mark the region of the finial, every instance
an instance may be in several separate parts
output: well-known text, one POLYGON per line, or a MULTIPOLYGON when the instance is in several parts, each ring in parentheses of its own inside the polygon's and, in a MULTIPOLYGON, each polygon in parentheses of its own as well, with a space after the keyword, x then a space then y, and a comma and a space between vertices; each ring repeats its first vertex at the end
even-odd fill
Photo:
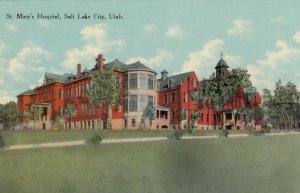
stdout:
POLYGON ((221 60, 223 57, 223 53, 221 51, 220 57, 221 55, 221 60))

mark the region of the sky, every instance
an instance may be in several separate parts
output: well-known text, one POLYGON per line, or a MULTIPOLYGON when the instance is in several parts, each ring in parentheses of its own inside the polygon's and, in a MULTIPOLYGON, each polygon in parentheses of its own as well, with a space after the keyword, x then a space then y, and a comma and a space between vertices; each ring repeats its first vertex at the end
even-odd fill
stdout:
POLYGON ((45 72, 60 74, 76 72, 76 64, 81 63, 83 69, 94 66, 97 55, 102 53, 107 62, 117 59, 127 64, 133 63, 138 60, 156 71, 159 78, 161 70, 166 69, 170 75, 191 71, 195 71, 199 80, 209 77, 220 58, 221 51, 230 69, 237 68, 243 68, 248 70, 253 84, 260 93, 265 88, 274 89, 275 82, 280 79, 284 82, 292 81, 300 89, 300 1, 261 0, 247 1, 230 0, 221 2, 216 0, 208 1, 134 1, 129 1, 0 1, 0 103, 5 103, 11 100, 15 100, 18 94, 42 84, 45 72), (122 19, 109 18, 110 15, 121 16, 122 19), (88 19, 82 19, 83 15, 92 16, 88 19), (59 14, 58 20, 50 17, 59 14), (74 19, 68 19, 65 14, 69 17, 74 14, 74 19), (21 14, 25 19, 18 18, 21 14), (44 18, 37 18, 42 14, 44 18))

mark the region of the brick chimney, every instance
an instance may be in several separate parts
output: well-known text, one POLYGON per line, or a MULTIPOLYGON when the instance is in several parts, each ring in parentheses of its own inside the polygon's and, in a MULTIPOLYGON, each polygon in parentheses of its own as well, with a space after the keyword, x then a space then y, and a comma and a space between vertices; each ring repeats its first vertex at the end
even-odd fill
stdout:
POLYGON ((77 78, 80 79, 81 77, 81 64, 77 64, 77 78))
POLYGON ((104 66, 104 60, 106 59, 103 58, 103 54, 99 54, 97 60, 97 65, 98 69, 102 70, 104 66))

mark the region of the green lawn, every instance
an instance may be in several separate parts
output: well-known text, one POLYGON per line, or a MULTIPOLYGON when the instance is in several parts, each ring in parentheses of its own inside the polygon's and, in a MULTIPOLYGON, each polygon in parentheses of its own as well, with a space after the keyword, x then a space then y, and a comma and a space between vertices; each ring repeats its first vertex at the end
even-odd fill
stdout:
POLYGON ((7 193, 115 193, 192 193, 300 193, 300 169, 299 165, 300 157, 300 135, 292 136, 271 136, 240 138, 226 138, 187 140, 178 141, 174 140, 138 143, 104 144, 97 146, 79 146, 63 148, 53 148, 7 151, 0 151, 0 192, 7 193))

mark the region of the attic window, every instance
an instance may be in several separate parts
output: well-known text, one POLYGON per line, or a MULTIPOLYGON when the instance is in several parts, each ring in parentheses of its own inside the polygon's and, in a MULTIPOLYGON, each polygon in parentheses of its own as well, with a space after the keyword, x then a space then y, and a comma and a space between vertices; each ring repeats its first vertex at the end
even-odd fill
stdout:
POLYGON ((172 86, 172 81, 170 80, 168 80, 168 88, 171 88, 172 86))

